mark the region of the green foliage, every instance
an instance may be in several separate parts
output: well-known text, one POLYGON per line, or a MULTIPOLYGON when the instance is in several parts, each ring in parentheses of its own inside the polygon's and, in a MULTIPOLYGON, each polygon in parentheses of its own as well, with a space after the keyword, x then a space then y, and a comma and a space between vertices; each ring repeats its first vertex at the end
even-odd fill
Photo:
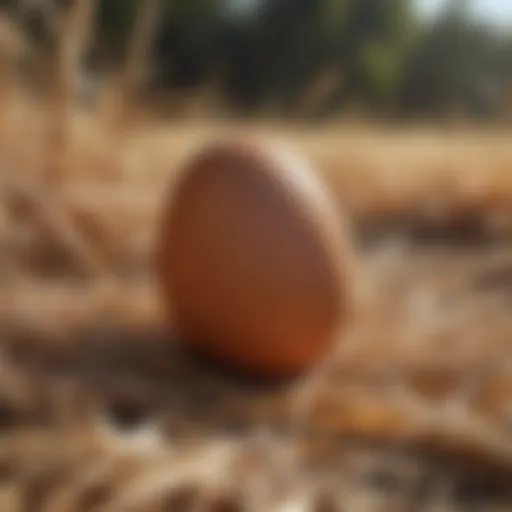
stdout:
POLYGON ((409 108, 426 112, 439 112, 448 111, 454 107, 463 108, 470 113, 479 114, 492 110, 496 95, 490 91, 499 91, 499 43, 490 31, 469 18, 459 2, 456 8, 448 9, 442 17, 426 32, 410 62, 407 79, 403 93, 404 100, 409 108))
POLYGON ((117 58, 123 53, 128 41, 130 33, 133 28, 138 6, 139 6, 139 0, 98 0, 96 31, 98 35, 97 44, 108 59, 117 58))
MULTIPOLYGON (((418 19, 412 0, 252 0, 259 3, 248 18, 229 16, 227 0, 162 0, 163 10, 155 40, 154 54, 158 67, 157 82, 163 87, 194 87, 210 79, 212 75, 221 71, 224 87, 235 107, 257 111, 267 104, 278 105, 282 113, 293 112, 304 91, 326 69, 339 69, 344 79, 329 102, 332 111, 357 100, 371 107, 399 107, 409 113, 441 113, 456 105, 464 105, 472 114, 495 111, 500 92, 512 78, 512 38, 503 38, 490 28, 478 25, 470 16, 466 0, 452 0, 439 18, 429 25, 418 19)), ((126 46, 141 0, 100 0, 98 15, 99 48, 111 59, 119 58, 126 46)))
POLYGON ((209 74, 214 67, 222 50, 222 37, 225 26, 225 21, 222 14, 222 2, 218 0, 167 0, 168 6, 163 12, 158 35, 155 45, 155 52, 159 65, 159 79, 165 84, 169 83, 180 86, 194 86, 209 78, 209 74))
POLYGON ((368 95, 377 100, 384 101, 391 99, 400 81, 401 62, 398 53, 392 46, 381 43, 375 43, 369 42, 361 46, 360 57, 364 80, 366 82, 368 95))

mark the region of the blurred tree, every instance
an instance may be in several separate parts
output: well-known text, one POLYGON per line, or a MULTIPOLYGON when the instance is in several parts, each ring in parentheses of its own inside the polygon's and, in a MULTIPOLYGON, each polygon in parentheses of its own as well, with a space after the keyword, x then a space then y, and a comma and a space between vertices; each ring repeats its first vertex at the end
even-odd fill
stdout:
POLYGON ((262 53, 263 71, 267 77, 267 86, 273 94, 285 103, 291 104, 296 96, 304 86, 311 74, 315 72, 325 59, 325 52, 326 48, 321 16, 323 10, 328 3, 324 0, 264 0, 260 22, 262 31, 259 42, 259 48, 262 53))
POLYGON ((395 100, 402 78, 402 74, 408 53, 413 45, 417 27, 414 9, 409 0, 352 0, 348 23, 349 31, 348 39, 351 87, 351 94, 375 107, 383 105, 387 106, 395 100))
MULTIPOLYGON (((405 113, 438 115, 460 105, 474 115, 488 115, 496 112, 505 88, 511 89, 512 73, 512 44, 490 28, 479 24, 471 17, 468 0, 450 0, 440 16, 429 24, 417 17, 412 0, 160 0, 162 12, 159 17, 152 49, 156 72, 152 85, 164 88, 196 89, 215 80, 227 95, 233 108, 246 113, 256 113, 270 109, 281 115, 298 115, 337 114, 350 104, 364 105, 373 112, 393 113, 394 107, 401 107, 405 113)), ((130 38, 142 0, 98 0, 95 44, 92 62, 121 66, 128 51, 130 38)), ((67 0, 48 0, 45 5, 64 5, 67 0)), ((9 0, 0 0, 0 6, 10 4, 9 0)))
POLYGON ((403 103, 409 111, 433 115, 441 115, 455 109, 463 109, 467 114, 484 115, 491 113, 494 108, 497 97, 496 92, 499 87, 499 45, 495 34, 487 27, 478 24, 471 18, 465 1, 457 0, 450 3, 445 11, 433 25, 427 29, 409 62, 403 93, 403 103))
POLYGON ((135 18, 140 0, 99 0, 97 9, 96 34, 96 52, 101 60, 111 61, 119 58, 123 54, 129 39, 130 33, 134 26, 135 18))
POLYGON ((340 81, 340 90, 335 91, 335 101, 330 103, 331 108, 341 105, 353 96, 363 96, 375 103, 391 101, 399 87, 403 66, 415 27, 414 12, 408 0, 261 0, 259 14, 250 30, 243 26, 229 42, 231 82, 250 90, 249 100, 262 101, 266 100, 279 105, 287 111, 295 108, 305 90, 323 73, 337 69, 344 79, 340 81))
POLYGON ((225 17, 223 13, 223 0, 167 0, 167 7, 164 11, 158 36, 156 40, 155 51, 160 70, 157 77, 160 82, 181 87, 196 86, 208 79, 222 54, 222 40, 226 25, 225 17))

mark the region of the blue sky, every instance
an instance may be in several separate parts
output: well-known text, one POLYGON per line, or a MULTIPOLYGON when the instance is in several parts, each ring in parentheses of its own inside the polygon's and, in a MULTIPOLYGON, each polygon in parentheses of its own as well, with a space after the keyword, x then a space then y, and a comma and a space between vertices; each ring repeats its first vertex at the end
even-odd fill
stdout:
MULTIPOLYGON (((471 4, 474 11, 476 13, 483 19, 488 20, 501 25, 508 25, 512 26, 512 0, 472 0, 471 4)), ((446 0, 418 0, 421 11, 430 14, 434 13, 442 7, 446 0)))

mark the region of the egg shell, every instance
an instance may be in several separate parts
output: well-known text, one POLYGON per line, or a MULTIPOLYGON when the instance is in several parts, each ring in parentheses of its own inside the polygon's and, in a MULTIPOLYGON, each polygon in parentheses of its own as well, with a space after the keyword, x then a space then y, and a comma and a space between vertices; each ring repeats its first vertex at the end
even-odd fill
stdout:
POLYGON ((181 340, 198 354, 236 372, 259 378, 288 378, 303 372, 317 362, 343 333, 350 310, 352 283, 352 253, 348 228, 325 187, 307 164, 285 147, 274 142, 230 137, 209 143, 191 157, 181 169, 163 211, 157 250, 157 272, 164 302, 181 340))

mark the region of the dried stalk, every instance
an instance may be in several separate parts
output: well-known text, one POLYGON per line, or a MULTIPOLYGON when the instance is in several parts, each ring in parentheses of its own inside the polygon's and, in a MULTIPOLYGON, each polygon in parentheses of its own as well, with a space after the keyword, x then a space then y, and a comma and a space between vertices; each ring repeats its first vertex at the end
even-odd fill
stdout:
POLYGON ((120 172, 124 165, 123 158, 126 153, 125 143, 129 130, 134 124, 135 113, 137 102, 137 94, 145 82, 149 73, 150 50, 160 10, 160 0, 141 0, 139 11, 129 43, 123 68, 105 88, 99 114, 102 118, 108 134, 110 149, 109 166, 115 173, 120 172))
POLYGON ((17 106, 16 101, 19 89, 19 77, 16 71, 15 67, 27 50, 28 45, 19 28, 14 22, 4 15, 0 15, 0 110, 2 114, 0 117, 0 143, 7 146, 13 137, 12 120, 12 116, 17 106))
POLYGON ((107 266, 101 257, 84 239, 73 224, 71 217, 63 210, 48 191, 41 187, 37 187, 33 181, 26 182, 3 173, 0 184, 5 192, 5 195, 18 203, 22 204, 31 217, 32 221, 36 223, 72 256, 74 260, 78 261, 90 276, 96 278, 112 278, 107 266))
POLYGON ((113 106, 112 133, 121 151, 122 147, 121 141, 133 116, 134 106, 137 102, 136 95, 146 80, 149 73, 150 50, 160 10, 160 0, 141 0, 140 9, 136 19, 134 28, 129 42, 124 65, 119 75, 113 84, 113 89, 109 92, 113 95, 109 98, 113 106))
POLYGON ((143 83, 149 72, 148 63, 148 57, 155 30, 156 24, 160 10, 160 0, 145 0, 141 6, 141 10, 137 18, 136 22, 128 50, 123 77, 123 82, 125 94, 129 95, 133 95, 143 83))
POLYGON ((67 159, 72 140, 72 121, 75 104, 77 84, 83 55, 88 44, 91 32, 93 15, 96 0, 73 0, 68 13, 62 20, 59 26, 59 32, 54 67, 51 109, 51 121, 48 145, 48 161, 45 175, 48 180, 54 184, 60 184, 67 176, 67 159))
POLYGON ((343 84, 343 77, 341 71, 337 69, 327 69, 320 74, 305 91, 299 100, 293 113, 296 118, 307 118, 313 116, 318 113, 321 108, 332 98, 335 93, 343 84))
POLYGON ((53 64, 50 121, 47 145, 47 159, 43 174, 46 184, 51 187, 47 190, 16 184, 16 193, 29 203, 37 214, 33 216, 36 222, 42 223, 41 227, 51 234, 83 267, 92 277, 103 278, 111 276, 106 263, 87 238, 77 220, 86 218, 90 225, 99 225, 98 221, 91 212, 78 211, 76 206, 67 204, 63 201, 51 196, 60 188, 69 174, 69 162, 71 158, 73 130, 73 118, 76 107, 76 94, 82 59, 88 45, 92 30, 92 22, 97 0, 73 0, 67 13, 53 20, 52 26, 57 30, 57 45, 53 64))

